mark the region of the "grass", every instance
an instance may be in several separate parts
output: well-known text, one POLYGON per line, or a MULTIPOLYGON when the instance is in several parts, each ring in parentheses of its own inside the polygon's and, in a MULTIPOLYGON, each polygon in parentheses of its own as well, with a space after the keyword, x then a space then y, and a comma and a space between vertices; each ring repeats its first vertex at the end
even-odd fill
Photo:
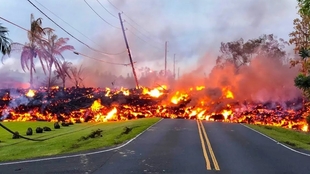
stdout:
POLYGON ((46 156, 63 154, 110 147, 120 144, 134 137, 158 121, 160 118, 146 118, 134 120, 116 122, 94 123, 79 123, 65 127, 61 126, 61 129, 54 129, 53 123, 49 122, 5 122, 1 123, 13 131, 18 131, 20 135, 35 139, 40 139, 51 138, 44 141, 32 141, 21 139, 12 139, 12 134, 1 128, 0 129, 0 161, 4 161, 19 160, 46 156), (86 137, 96 130, 102 130, 102 137, 84 139, 81 137, 86 137), (51 127, 52 131, 39 134, 34 132, 37 127, 43 127, 45 126, 51 127), (29 127, 33 128, 33 136, 26 136, 26 131, 29 127), (132 128, 132 130, 127 134, 123 133, 125 127, 132 128))
POLYGON ((305 132, 295 131, 297 130, 292 130, 284 128, 271 126, 257 125, 246 125, 272 138, 283 144, 287 145, 295 149, 300 149, 309 150, 310 152, 310 134, 305 132))

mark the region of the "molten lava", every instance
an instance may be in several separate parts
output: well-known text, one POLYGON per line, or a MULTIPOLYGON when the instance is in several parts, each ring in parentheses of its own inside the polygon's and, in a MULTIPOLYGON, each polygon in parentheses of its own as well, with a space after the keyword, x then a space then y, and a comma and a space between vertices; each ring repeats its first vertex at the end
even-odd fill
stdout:
POLYGON ((19 90, 20 95, 10 95, 10 91, 4 90, 0 92, 0 106, 1 120, 6 121, 23 121, 34 120, 57 121, 82 122, 100 122, 125 120, 149 117, 179 118, 190 119, 197 119, 213 121, 220 121, 236 123, 260 124, 278 126, 305 131, 308 131, 308 125, 305 120, 307 113, 302 108, 296 109, 298 103, 302 103, 302 100, 288 102, 284 107, 277 103, 257 103, 246 101, 240 102, 236 100, 232 89, 225 87, 220 90, 223 93, 217 98, 211 98, 206 95, 206 87, 202 86, 192 87, 188 89, 174 91, 164 85, 153 88, 142 87, 138 89, 132 89, 120 88, 119 90, 107 88, 103 89, 97 88, 71 88, 59 89, 58 87, 52 88, 48 95, 45 89, 41 89, 19 90), (28 96, 27 100, 24 99, 23 96, 28 96))
POLYGON ((34 97, 35 93, 35 90, 33 90, 29 89, 29 90, 25 95, 28 97, 34 97))

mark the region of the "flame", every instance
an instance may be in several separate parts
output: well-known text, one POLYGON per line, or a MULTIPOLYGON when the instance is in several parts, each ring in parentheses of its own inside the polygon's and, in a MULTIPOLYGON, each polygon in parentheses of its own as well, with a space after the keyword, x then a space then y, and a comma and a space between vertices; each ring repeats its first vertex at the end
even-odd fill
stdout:
POLYGON ((91 110, 94 112, 99 111, 100 110, 102 106, 101 105, 101 100, 99 99, 97 100, 95 100, 91 106, 91 110))
POLYGON ((224 110, 223 109, 222 114, 224 117, 226 121, 228 117, 229 116, 233 113, 232 112, 231 110, 224 110))
POLYGON ((143 87, 142 90, 143 88, 143 92, 141 93, 145 94, 149 95, 149 96, 157 98, 161 96, 162 94, 163 96, 163 91, 167 89, 167 86, 166 85, 162 85, 162 86, 149 90, 150 89, 143 87))
MULTIPOLYGON (((258 124, 278 126, 305 131, 309 131, 305 119, 310 111, 310 104, 307 112, 297 110, 280 108, 282 106, 276 106, 273 108, 267 108, 262 104, 248 103, 245 108, 235 101, 228 103, 229 101, 224 99, 234 99, 234 93, 227 87, 222 88, 222 95, 217 99, 208 98, 204 92, 205 86, 194 86, 190 88, 181 89, 177 91, 167 90, 167 86, 164 85, 152 88, 142 87, 138 89, 128 89, 121 87, 120 89, 100 88, 73 89, 67 88, 62 89, 68 98, 59 99, 56 94, 59 89, 56 85, 50 92, 49 99, 43 98, 40 102, 47 105, 48 109, 42 111, 41 106, 22 104, 14 109, 15 105, 10 105, 11 102, 20 101, 16 99, 25 95, 12 95, 8 92, 0 93, 0 100, 4 103, 0 108, 0 112, 7 117, 2 121, 24 121, 35 120, 58 121, 60 116, 64 121, 77 122, 91 122, 95 121, 100 122, 126 120, 148 117, 181 118, 190 119, 198 119, 212 121, 220 119, 235 123, 243 122, 253 124, 258 124), (53 107, 61 106, 65 112, 60 111, 60 113, 53 111, 53 107), (123 95, 122 100, 118 100, 119 94, 123 95), (68 103, 72 101, 81 103, 76 104, 68 103), (76 106, 84 106, 79 108, 76 106)), ((36 94, 45 93, 47 89, 42 87, 36 90, 21 90, 29 97, 34 97, 36 94)))
POLYGON ((225 95, 226 98, 229 99, 234 99, 234 95, 233 95, 232 91, 231 91, 226 87, 227 88, 223 88, 223 90, 222 90, 225 95))
POLYGON ((197 86, 196 89, 198 91, 202 90, 206 87, 204 86, 197 86))
POLYGON ((29 90, 25 95, 28 97, 34 97, 35 93, 35 90, 29 89, 29 90))
POLYGON ((308 124, 304 124, 301 129, 302 131, 307 132, 308 130, 308 124))
POLYGON ((173 96, 170 101, 172 102, 170 103, 177 104, 182 100, 186 100, 188 96, 188 94, 184 93, 180 93, 178 90, 173 96))

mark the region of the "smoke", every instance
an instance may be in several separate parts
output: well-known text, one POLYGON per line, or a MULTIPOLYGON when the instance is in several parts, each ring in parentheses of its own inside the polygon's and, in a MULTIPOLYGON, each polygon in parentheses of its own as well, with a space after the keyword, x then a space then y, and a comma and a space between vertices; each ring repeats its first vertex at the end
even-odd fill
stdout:
POLYGON ((28 97, 27 97, 23 94, 22 94, 15 89, 10 89, 9 94, 10 98, 12 98, 9 103, 7 107, 6 108, 2 110, 2 114, 1 115, 0 120, 3 120, 7 118, 9 114, 9 110, 14 109, 21 105, 27 105, 30 101, 28 97))
MULTIPOLYGON (((176 71, 179 67, 181 78, 177 84, 169 83, 175 87, 187 87, 197 85, 208 85, 212 88, 219 87, 221 83, 226 83, 239 89, 241 84, 254 90, 255 86, 246 83, 248 77, 231 75, 231 69, 221 73, 221 77, 213 75, 215 79, 207 83, 202 79, 206 78, 214 66, 220 43, 242 38, 254 38, 267 33, 272 33, 282 38, 287 38, 292 29, 293 20, 296 16, 296 2, 289 0, 284 0, 280 2, 264 0, 242 0, 237 3, 226 0, 212 1, 198 0, 194 2, 190 0, 178 1, 153 0, 149 1, 137 0, 128 1, 110 0, 119 10, 115 10, 107 1, 101 3, 117 17, 115 18, 104 12, 100 5, 95 1, 88 3, 102 16, 115 28, 104 22, 83 3, 68 2, 67 6, 82 12, 78 14, 60 10, 59 12, 64 19, 94 40, 94 43, 90 43, 83 37, 68 29, 88 44, 96 49, 109 54, 107 55, 95 52, 85 47, 80 47, 71 37, 69 44, 74 45, 77 50, 91 57, 105 61, 98 61, 83 57, 75 66, 83 65, 84 70, 82 76, 84 86, 91 87, 135 87, 131 66, 117 65, 105 62, 120 63, 129 63, 129 58, 127 53, 123 36, 116 13, 123 11, 122 15, 128 41, 138 76, 143 86, 150 86, 168 82, 157 74, 164 69, 164 43, 168 41, 168 50, 167 54, 168 64, 168 70, 173 71, 173 55, 176 54, 176 71), (145 75, 145 73, 138 70, 144 67, 148 67, 154 72, 159 72, 155 75, 151 74, 145 75), (87 25, 80 27, 81 23, 87 25)), ((267 90, 273 90, 271 82, 264 80, 267 86, 262 90, 251 97, 258 100, 263 100, 267 90)), ((56 28, 59 37, 69 37, 47 20, 44 20, 43 25, 56 28)), ((58 10, 59 4, 44 2, 52 11, 58 10)), ((76 62, 77 58, 71 52, 69 56, 65 56, 68 61, 76 62)), ((285 84, 280 91, 291 90, 285 84)), ((29 14, 27 14, 24 21, 29 21, 29 14)), ((75 85, 67 80, 69 87, 75 85)), ((241 71, 253 72, 247 68, 241 71)), ((252 91, 246 89, 247 95, 252 91)), ((21 43, 25 41, 15 40, 21 43)), ((259 80, 261 78, 252 75, 259 80)), ((28 72, 26 78, 28 82, 28 72)))

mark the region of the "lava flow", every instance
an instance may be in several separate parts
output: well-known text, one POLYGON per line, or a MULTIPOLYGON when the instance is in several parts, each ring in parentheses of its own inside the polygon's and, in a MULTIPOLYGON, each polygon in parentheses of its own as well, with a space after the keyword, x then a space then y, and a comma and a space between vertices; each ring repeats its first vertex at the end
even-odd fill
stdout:
POLYGON ((151 89, 146 87, 142 87, 138 89, 131 89, 121 88, 117 90, 108 88, 64 88, 53 88, 48 94, 44 88, 27 90, 21 89, 12 89, 0 90, 0 108, 2 121, 24 121, 37 120, 43 121, 86 122, 100 122, 126 120, 149 117, 177 118, 190 119, 198 119, 212 121, 221 121, 235 123, 243 123, 269 125, 278 126, 305 131, 308 131, 308 126, 305 120, 306 111, 302 99, 297 99, 283 103, 270 102, 258 103, 247 101, 238 101, 234 99, 234 93, 227 87, 221 89, 221 94, 216 98, 210 98, 205 95, 205 86, 192 87, 188 89, 175 91, 167 88, 167 86, 163 85, 151 89))

